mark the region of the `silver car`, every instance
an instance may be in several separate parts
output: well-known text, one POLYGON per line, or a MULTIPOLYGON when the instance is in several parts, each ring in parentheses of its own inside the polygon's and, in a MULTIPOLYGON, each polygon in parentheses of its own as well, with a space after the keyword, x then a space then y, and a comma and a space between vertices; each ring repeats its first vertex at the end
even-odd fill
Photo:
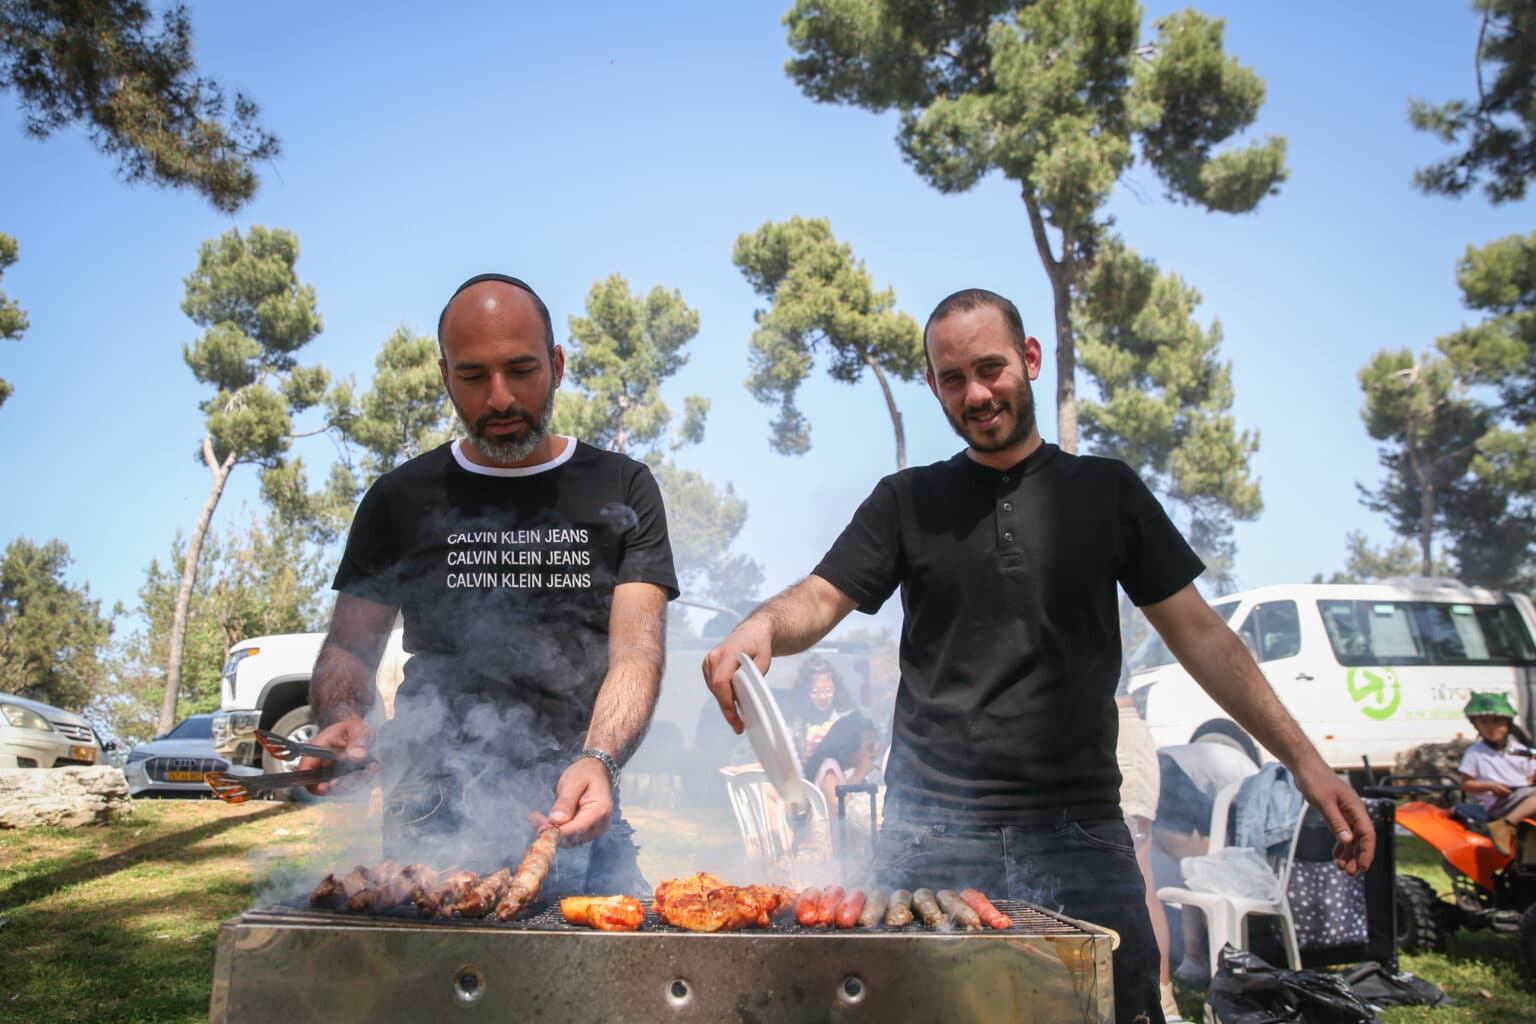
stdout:
POLYGON ((204 777, 206 773, 216 771, 237 774, 259 774, 260 770, 231 764, 230 760, 215 751, 212 744, 212 714, 194 714, 181 721, 171 731, 132 749, 128 754, 123 770, 132 796, 175 795, 212 796, 204 777))
POLYGON ((48 768, 72 765, 95 766, 101 759, 102 749, 92 728, 81 716, 40 702, 0 692, 0 769, 21 768, 48 768))

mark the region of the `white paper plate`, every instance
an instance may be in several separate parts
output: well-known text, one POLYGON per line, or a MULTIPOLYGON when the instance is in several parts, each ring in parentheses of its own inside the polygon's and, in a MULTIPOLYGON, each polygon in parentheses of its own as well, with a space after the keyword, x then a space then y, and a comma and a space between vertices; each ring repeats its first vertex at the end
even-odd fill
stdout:
POLYGON ((770 783, 774 786, 789 811, 802 815, 809 812, 810 806, 806 792, 802 766, 789 731, 778 706, 753 660, 745 653, 739 653, 740 666, 733 677, 736 704, 746 728, 746 734, 770 783))

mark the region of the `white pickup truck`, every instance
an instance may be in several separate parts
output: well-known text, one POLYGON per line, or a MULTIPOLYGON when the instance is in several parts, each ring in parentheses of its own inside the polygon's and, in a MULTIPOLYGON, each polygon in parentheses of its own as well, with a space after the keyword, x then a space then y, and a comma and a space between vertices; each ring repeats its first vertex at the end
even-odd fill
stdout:
MULTIPOLYGON (((258 728, 304 743, 317 731, 317 721, 309 705, 309 680, 325 634, 319 632, 262 636, 245 639, 230 647, 222 675, 221 707, 212 720, 214 748, 240 765, 260 765, 267 772, 293 769, 296 762, 282 762, 256 744, 253 731, 258 728)), ((391 634, 377 674, 380 692, 388 708, 400 681, 405 655, 401 649, 401 631, 397 628, 391 634)))

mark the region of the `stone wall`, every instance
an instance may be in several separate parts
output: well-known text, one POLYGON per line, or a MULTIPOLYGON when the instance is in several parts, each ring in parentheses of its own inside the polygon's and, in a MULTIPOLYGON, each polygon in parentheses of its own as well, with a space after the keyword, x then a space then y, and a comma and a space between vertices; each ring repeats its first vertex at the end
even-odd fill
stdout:
POLYGON ((116 818, 132 814, 133 802, 122 769, 109 766, 82 767, 72 766, 48 769, 15 769, 0 771, 0 829, 46 826, 68 828, 106 823, 116 818))

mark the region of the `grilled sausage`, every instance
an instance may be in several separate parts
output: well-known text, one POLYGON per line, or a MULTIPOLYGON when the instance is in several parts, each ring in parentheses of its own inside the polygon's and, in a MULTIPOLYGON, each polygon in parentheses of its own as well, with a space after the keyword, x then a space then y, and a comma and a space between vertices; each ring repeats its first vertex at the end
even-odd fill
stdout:
POLYGON ((943 889, 937 891, 936 897, 940 906, 956 923, 967 931, 980 929, 982 924, 978 913, 961 899, 953 890, 943 889))
POLYGON ((996 909, 982 892, 967 887, 959 892, 960 898, 975 910, 983 923, 994 929, 1003 930, 1011 927, 1012 923, 1011 918, 996 909))
POLYGON ((912 893, 907 890, 901 889, 893 892, 890 897, 889 904, 884 921, 885 927, 896 929, 903 928, 913 920, 912 905, 912 893))
POLYGON ((913 891, 912 904, 914 910, 921 915, 926 925, 933 929, 947 929, 950 925, 950 918, 939 906, 933 890, 921 888, 913 891))
POLYGON ((845 894, 844 888, 839 885, 831 885, 823 889, 818 907, 816 923, 817 927, 824 927, 832 925, 837 907, 842 901, 845 894))
POLYGON ((839 905, 835 913, 835 920, 838 928, 847 929, 855 927, 858 923, 866 901, 866 895, 863 890, 855 889, 839 905))
POLYGON ((872 928, 879 926, 883 921, 889 901, 889 896, 885 891, 876 889, 869 893, 857 923, 859 927, 872 928))
POLYGON ((815 927, 821 895, 821 890, 813 886, 802 891, 795 904, 795 915, 799 924, 808 927, 815 927))

